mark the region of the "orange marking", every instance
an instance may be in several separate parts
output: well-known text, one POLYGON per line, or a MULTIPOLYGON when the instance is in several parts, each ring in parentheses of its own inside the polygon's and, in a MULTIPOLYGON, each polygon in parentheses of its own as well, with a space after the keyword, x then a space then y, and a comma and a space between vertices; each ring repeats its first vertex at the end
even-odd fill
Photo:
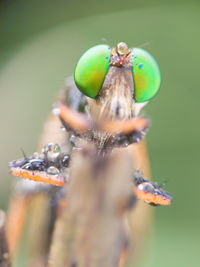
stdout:
POLYGON ((48 183, 57 186, 63 186, 65 185, 65 181, 63 177, 62 176, 50 175, 45 172, 35 171, 25 170, 21 168, 18 167, 14 168, 15 167, 11 168, 10 173, 15 176, 17 176, 23 178, 27 178, 27 179, 36 181, 41 182, 48 183))
POLYGON ((157 195, 149 193, 145 191, 141 190, 137 187, 134 188, 134 193, 138 198, 143 200, 148 203, 152 203, 158 205, 169 205, 171 204, 171 200, 166 198, 165 197, 161 195, 157 195))
POLYGON ((73 110, 66 105, 62 104, 58 105, 59 113, 60 118, 64 120, 69 126, 78 131, 85 132, 92 128, 92 125, 96 125, 97 129, 101 131, 105 131, 110 133, 114 133, 118 132, 123 133, 128 133, 133 131, 137 131, 145 129, 149 124, 149 120, 146 118, 132 118, 124 121, 120 120, 113 120, 101 121, 97 122, 93 121, 93 124, 90 123, 86 116, 80 113, 73 110))
POLYGON ((100 123, 100 130, 103 130, 107 132, 114 133, 118 132, 122 133, 126 133, 125 134, 130 132, 137 131, 145 129, 149 124, 149 120, 146 118, 143 117, 139 118, 134 118, 123 121, 124 120, 110 120, 100 123))
POLYGON ((60 118, 64 120, 71 128, 76 130, 79 131, 84 132, 88 131, 89 128, 91 128, 90 122, 89 121, 85 115, 83 115, 80 113, 73 110, 66 105, 62 104, 58 105, 59 113, 60 118))

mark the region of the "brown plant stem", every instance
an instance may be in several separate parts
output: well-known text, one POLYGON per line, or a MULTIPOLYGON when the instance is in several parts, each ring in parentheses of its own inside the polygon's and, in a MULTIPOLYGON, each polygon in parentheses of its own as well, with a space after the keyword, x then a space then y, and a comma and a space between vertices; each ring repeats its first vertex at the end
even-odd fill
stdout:
POLYGON ((10 260, 8 248, 6 236, 5 229, 5 224, 6 218, 5 214, 1 209, 0 212, 0 267, 10 267, 10 260))
POLYGON ((20 195, 14 194, 10 202, 8 214, 7 218, 6 233, 7 233, 8 245, 10 252, 12 256, 12 260, 15 260, 16 255, 18 248, 25 221, 28 203, 29 203, 29 198, 25 195, 20 195))
POLYGON ((64 209, 56 223, 55 231, 53 237, 49 258, 49 267, 61 267, 65 266, 88 267, 98 267, 102 266, 107 267, 116 267, 119 263, 120 252, 126 243, 126 237, 124 223, 124 216, 131 203, 132 195, 131 175, 132 165, 130 155, 124 150, 117 150, 105 158, 98 156, 97 152, 92 145, 87 145, 87 147, 83 147, 81 151, 74 151, 72 156, 71 175, 70 183, 67 190, 66 201, 68 201, 68 207, 64 209))

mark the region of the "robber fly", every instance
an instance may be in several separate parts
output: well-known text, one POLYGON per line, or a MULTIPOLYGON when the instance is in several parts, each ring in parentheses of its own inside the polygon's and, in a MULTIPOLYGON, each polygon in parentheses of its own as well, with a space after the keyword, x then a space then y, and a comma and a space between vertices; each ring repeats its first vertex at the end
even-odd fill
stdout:
MULTIPOLYGON (((140 111, 144 105, 156 95, 160 88, 161 78, 159 67, 154 58, 145 50, 138 48, 134 48, 130 49, 125 43, 121 42, 116 47, 112 48, 107 45, 97 45, 91 48, 84 53, 79 60, 76 66, 74 74, 74 79, 67 91, 67 97, 65 102, 60 101, 54 104, 53 111, 55 115, 59 116, 64 128, 70 133, 70 141, 73 149, 77 149, 81 147, 79 140, 82 142, 93 142, 97 148, 98 152, 104 156, 115 148, 123 148, 135 143, 139 143, 145 135, 149 125, 149 119, 140 116, 140 111)), ((67 153, 55 143, 48 143, 43 149, 41 154, 35 153, 31 156, 10 162, 10 173, 16 176, 61 187, 70 181, 69 173, 70 159, 70 153, 67 153)), ((141 172, 135 171, 133 177, 134 195, 148 203, 154 205, 170 205, 172 196, 161 188, 161 187, 144 177, 141 172)))

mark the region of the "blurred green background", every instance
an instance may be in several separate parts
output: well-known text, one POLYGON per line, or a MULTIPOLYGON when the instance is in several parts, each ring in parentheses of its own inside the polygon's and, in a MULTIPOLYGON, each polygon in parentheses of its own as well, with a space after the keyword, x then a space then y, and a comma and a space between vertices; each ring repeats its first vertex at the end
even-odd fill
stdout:
POLYGON ((57 92, 63 87, 66 77, 72 74, 77 60, 83 52, 93 45, 106 42, 112 46, 123 40, 130 46, 141 46, 153 54, 160 66, 162 77, 162 84, 160 92, 155 99, 151 101, 146 108, 146 112, 152 119, 152 125, 148 134, 148 143, 152 169, 153 179, 161 183, 166 180, 167 184, 165 188, 174 196, 172 206, 156 208, 155 237, 152 250, 144 260, 144 267, 177 267, 200 266, 200 233, 199 190, 200 186, 199 167, 200 132, 199 117, 199 108, 200 90, 199 86, 200 6, 200 1, 158 1, 154 0, 97 1, 87 0, 83 1, 23 0, 0 0, 0 104, 1 136, 0 140, 1 154, 0 167, 1 171, 0 188, 0 207, 6 209, 10 193, 15 179, 8 174, 8 162, 21 156, 21 147, 28 155, 35 151, 43 123, 50 109, 57 92))

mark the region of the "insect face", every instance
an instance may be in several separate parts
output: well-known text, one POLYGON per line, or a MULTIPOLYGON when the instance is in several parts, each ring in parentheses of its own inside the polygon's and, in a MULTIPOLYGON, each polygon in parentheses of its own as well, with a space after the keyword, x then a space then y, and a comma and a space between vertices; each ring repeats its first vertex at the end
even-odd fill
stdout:
POLYGON ((125 43, 121 42, 116 47, 111 49, 108 45, 98 45, 93 47, 86 51, 77 63, 74 76, 76 84, 80 91, 87 96, 96 100, 90 101, 89 99, 90 110, 93 116, 100 118, 115 118, 126 119, 135 116, 138 105, 136 104, 146 102, 155 96, 160 87, 161 77, 159 68, 154 58, 145 50, 138 48, 129 49, 125 43))

